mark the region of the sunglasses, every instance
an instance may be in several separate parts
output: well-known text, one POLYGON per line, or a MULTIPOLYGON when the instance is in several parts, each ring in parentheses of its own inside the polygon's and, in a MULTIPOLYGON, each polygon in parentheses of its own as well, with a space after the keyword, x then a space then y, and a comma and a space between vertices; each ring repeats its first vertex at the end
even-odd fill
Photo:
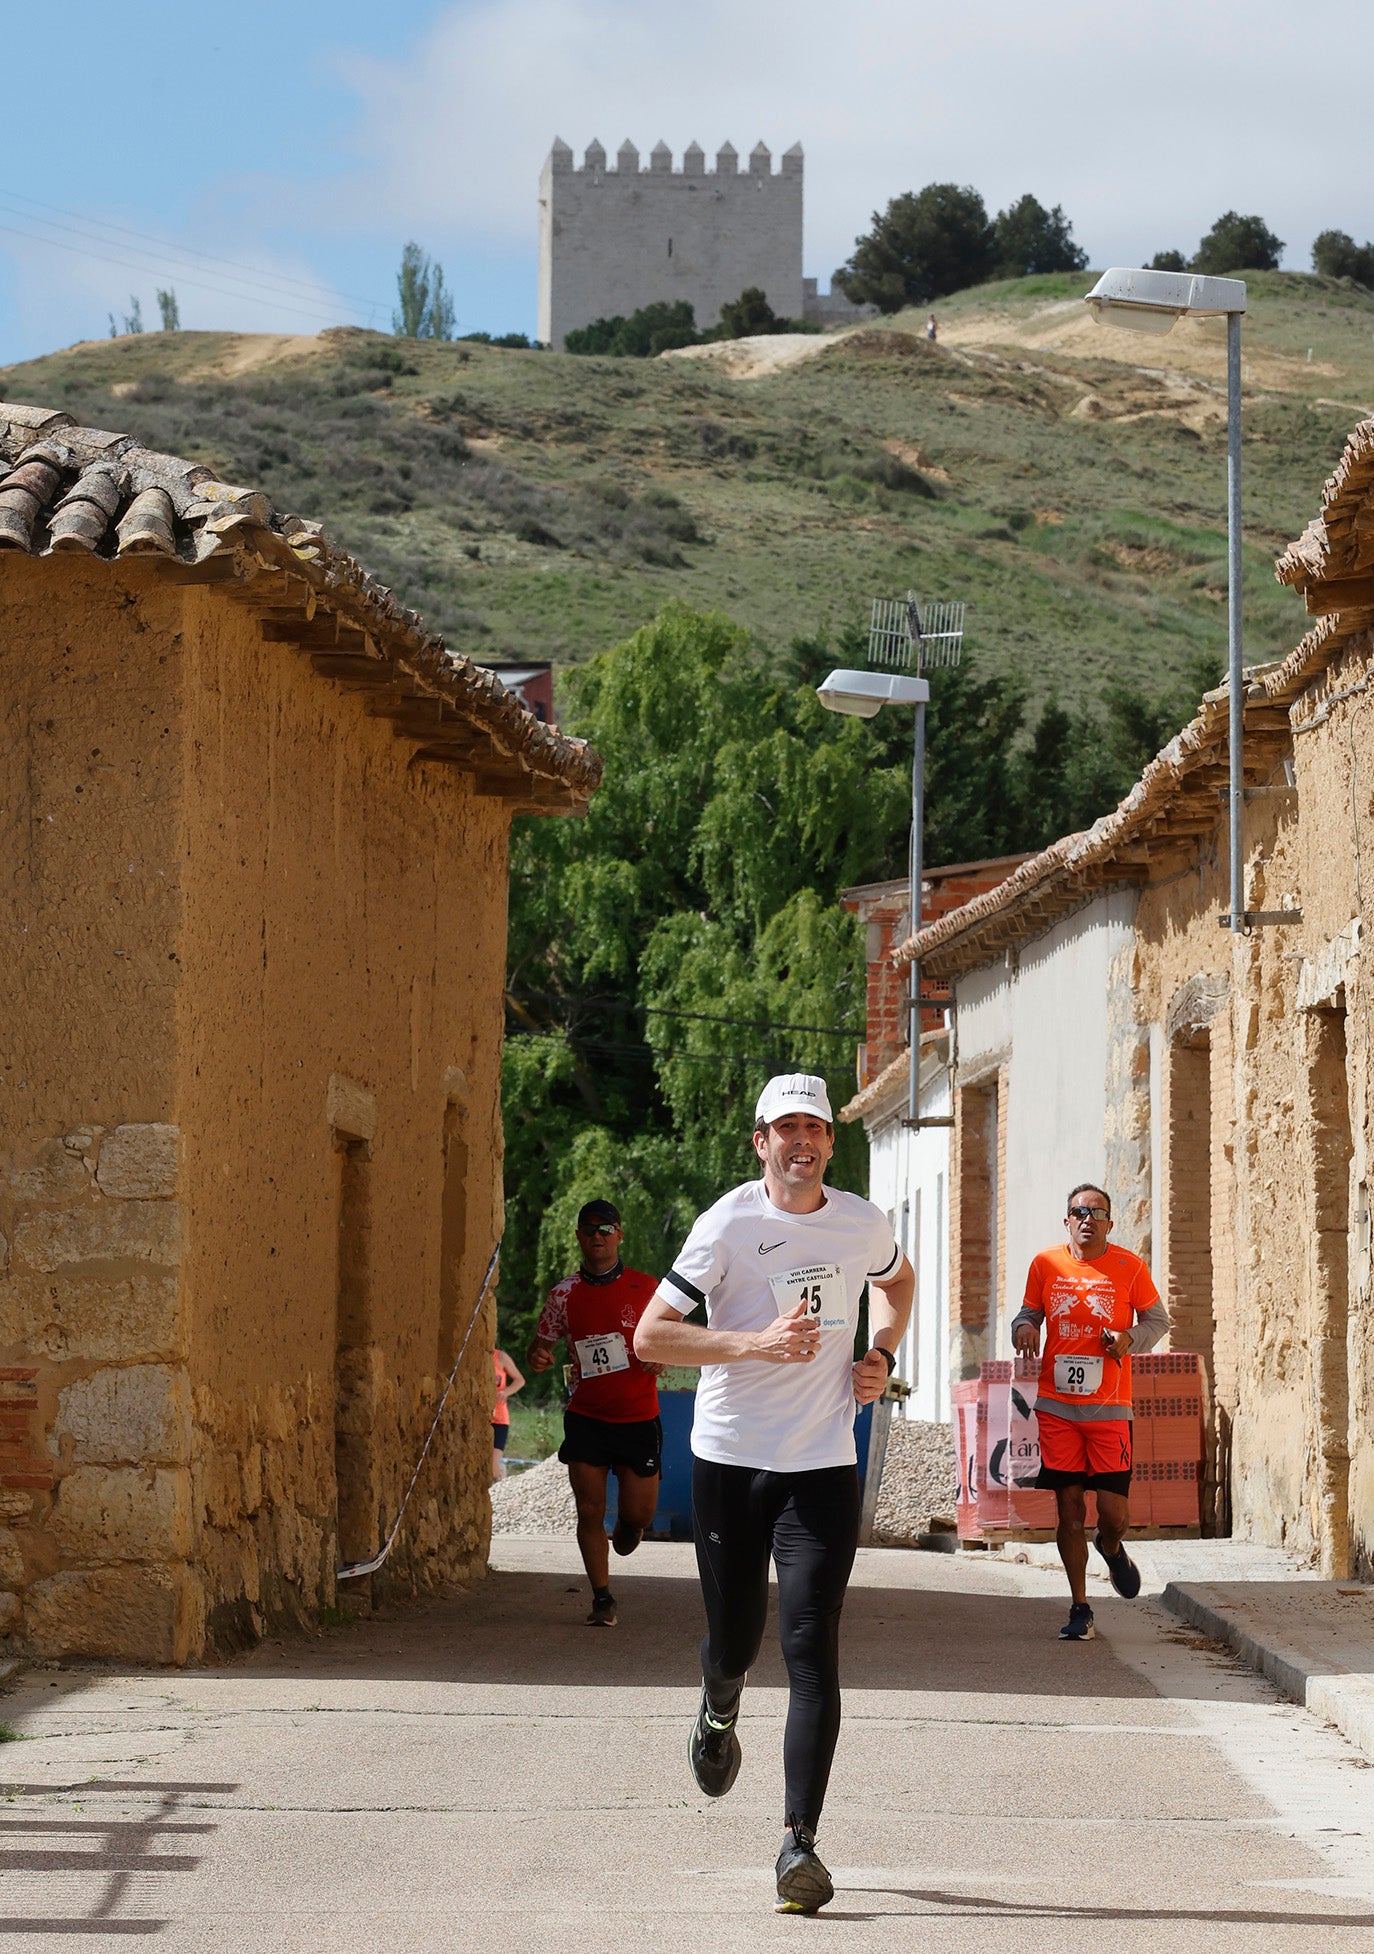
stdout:
POLYGON ((1099 1220, 1108 1218, 1110 1212, 1107 1208, 1099 1206, 1092 1206, 1074 1205, 1069 1207, 1068 1212, 1069 1218, 1082 1221, 1089 1220, 1099 1220))
POLYGON ((590 1224, 579 1229, 578 1233, 591 1236, 609 1237, 615 1233, 617 1224, 603 1223, 597 1224, 590 1224))

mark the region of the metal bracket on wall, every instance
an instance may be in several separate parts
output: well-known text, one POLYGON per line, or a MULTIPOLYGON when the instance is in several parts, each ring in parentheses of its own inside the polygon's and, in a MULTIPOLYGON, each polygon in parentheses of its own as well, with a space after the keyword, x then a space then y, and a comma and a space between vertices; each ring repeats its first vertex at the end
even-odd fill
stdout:
MULTIPOLYGON (((1296 799, 1298 794, 1297 786, 1285 783, 1245 787, 1242 791, 1242 801, 1266 799, 1296 799)), ((1224 805, 1229 803, 1230 791, 1228 786, 1222 786, 1217 789, 1219 801, 1224 805)))
MULTIPOLYGON (((1302 910, 1274 910, 1270 911, 1245 912, 1242 917, 1242 928, 1247 931, 1256 926, 1277 926, 1301 924, 1303 917, 1302 910)), ((1220 914, 1217 919, 1218 926, 1230 931, 1232 920, 1230 914, 1220 914)))
POLYGON ((920 1117, 915 1119, 905 1118, 900 1122, 904 1129, 919 1130, 924 1128, 953 1127, 955 1123, 954 1116, 942 1116, 920 1117))

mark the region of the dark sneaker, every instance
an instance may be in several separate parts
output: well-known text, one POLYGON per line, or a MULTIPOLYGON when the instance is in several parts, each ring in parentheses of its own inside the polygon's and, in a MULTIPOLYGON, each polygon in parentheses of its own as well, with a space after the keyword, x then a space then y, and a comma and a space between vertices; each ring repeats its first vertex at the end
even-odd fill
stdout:
POLYGON ((729 1792, 737 1777, 741 1761, 741 1750, 736 1730, 739 1701, 737 1697, 734 1710, 723 1716, 711 1710, 704 1685, 700 1705, 689 1739, 688 1751, 690 1768, 700 1790, 709 1797, 720 1797, 729 1792))
POLYGON ((1059 1633, 1059 1639, 1079 1641, 1094 1639, 1095 1633, 1093 1614, 1091 1607, 1087 1602, 1073 1602, 1071 1607, 1068 1621, 1059 1633))
POLYGON ((1141 1584, 1141 1576, 1138 1568, 1129 1556, 1123 1543, 1114 1555, 1107 1555, 1099 1532, 1094 1535, 1093 1544, 1106 1563, 1113 1588, 1122 1598, 1133 1599, 1139 1595, 1141 1584))
POLYGON ((617 1609, 615 1599, 608 1588, 594 1592, 591 1611, 586 1619, 586 1626, 617 1626, 617 1609))
POLYGON ((623 1557, 632 1554, 643 1540, 644 1530, 617 1519, 611 1538, 612 1547, 617 1554, 623 1557))
POLYGON ((776 1867, 777 1913, 814 1914, 834 1897, 834 1887, 829 1873, 815 1852, 813 1835, 802 1828, 793 1828, 777 1860, 776 1867))

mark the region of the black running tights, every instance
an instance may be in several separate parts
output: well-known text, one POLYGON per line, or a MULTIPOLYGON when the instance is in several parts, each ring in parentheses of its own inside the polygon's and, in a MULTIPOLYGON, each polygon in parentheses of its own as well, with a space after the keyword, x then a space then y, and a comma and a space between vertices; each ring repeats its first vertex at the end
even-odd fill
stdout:
POLYGON ((770 1553, 778 1574, 780 1641, 791 1687, 784 1742, 785 1824, 817 1830, 839 1730, 841 1707, 838 1667, 839 1622, 857 1545, 859 1512, 858 1477, 853 1465, 791 1474, 695 1460, 693 1476, 694 1537, 708 1626, 701 1653, 703 1675, 712 1703, 726 1709, 759 1652, 766 1621, 770 1553))

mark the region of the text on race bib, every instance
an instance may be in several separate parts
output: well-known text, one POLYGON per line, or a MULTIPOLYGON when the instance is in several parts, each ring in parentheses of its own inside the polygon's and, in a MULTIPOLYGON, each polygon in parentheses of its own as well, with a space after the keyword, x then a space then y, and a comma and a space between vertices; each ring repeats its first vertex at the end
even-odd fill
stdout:
POLYGON ((618 1331, 576 1339, 575 1345, 582 1376, 588 1378, 611 1375, 629 1368, 629 1357, 624 1336, 618 1331))
POLYGON ((805 1302, 807 1317, 824 1330, 849 1329, 849 1306, 847 1289, 841 1267, 831 1263, 820 1263, 788 1271, 769 1278, 779 1315, 786 1314, 805 1302))
POLYGON ((1060 1355, 1054 1359, 1054 1390, 1064 1396, 1094 1396, 1101 1387, 1104 1360, 1101 1355, 1060 1355))

